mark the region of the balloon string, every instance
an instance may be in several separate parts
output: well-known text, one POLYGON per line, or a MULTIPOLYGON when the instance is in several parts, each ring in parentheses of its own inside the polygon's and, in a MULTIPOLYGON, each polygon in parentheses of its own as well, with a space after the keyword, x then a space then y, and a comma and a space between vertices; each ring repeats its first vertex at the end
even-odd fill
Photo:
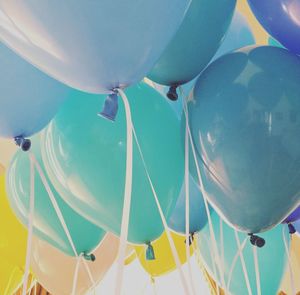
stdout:
MULTIPOLYGON (((239 255, 242 266, 242 268, 246 284, 247 290, 249 295, 252 295, 252 292, 249 279, 248 273, 246 265, 244 258, 243 251, 239 251, 239 255)), ((236 229, 234 229, 234 232, 237 245, 238 249, 242 248, 241 247, 240 241, 238 235, 238 233, 236 229)))
MULTIPOLYGON (((63 215, 61 211, 54 195, 50 187, 43 171, 40 165, 32 153, 32 160, 36 168, 42 182, 46 190, 53 207, 60 222, 67 237, 75 256, 77 257, 79 256, 67 225, 64 219, 63 215)), ((86 270, 88 274, 91 273, 89 269, 88 264, 84 264, 86 270)), ((93 285, 95 285, 95 282, 92 276, 89 275, 90 280, 93 285)))
POLYGON ((219 218, 220 220, 220 239, 221 255, 221 261, 223 269, 224 269, 225 264, 224 247, 224 238, 223 225, 223 221, 221 217, 219 218))
POLYGON ((14 268, 10 275, 8 282, 4 291, 4 295, 11 295, 7 293, 10 291, 10 288, 12 284, 13 279, 17 271, 20 271, 20 268, 18 267, 14 267, 14 268))
POLYGON ((235 255, 231 265, 228 277, 227 288, 227 290, 230 290, 231 281, 233 272, 235 268, 237 260, 238 260, 238 257, 240 257, 240 252, 241 254, 244 249, 248 240, 249 239, 245 238, 241 246, 241 247, 238 248, 237 251, 236 255, 235 255))
POLYGON ((160 215, 168 240, 176 266, 179 272, 180 277, 185 294, 190 294, 189 288, 184 275, 178 255, 175 245, 173 240, 163 212, 158 198, 148 171, 147 166, 141 149, 135 130, 133 125, 132 129, 136 144, 137 144, 138 149, 145 171, 146 175, 148 179, 153 195, 160 215))
POLYGON ((256 281, 257 291, 257 295, 261 295, 261 290, 260 273, 258 259, 257 247, 255 246, 252 247, 254 260, 255 268, 256 281))
POLYGON ((185 190, 185 197, 186 195, 185 202, 185 227, 186 253, 188 268, 189 277, 191 286, 191 290, 193 294, 196 294, 194 281, 193 278, 191 267, 190 258, 190 242, 193 243, 192 237, 190 237, 190 201, 189 180, 189 141, 187 128, 188 128, 186 123, 185 138, 185 190))
MULTIPOLYGON (((206 191, 204 187, 200 170, 197 159, 195 148, 191 134, 190 127, 188 122, 189 118, 188 114, 187 103, 186 99, 182 99, 184 103, 183 108, 186 120, 186 124, 190 142, 191 147, 194 160, 196 168, 198 179, 200 187, 202 193, 205 206, 205 208, 208 220, 210 234, 210 238, 212 242, 213 249, 212 250, 214 254, 215 260, 216 265, 217 265, 221 280, 222 287, 225 289, 226 288, 224 276, 224 270, 222 266, 218 252, 218 249, 211 217, 209 208, 208 204, 208 200, 206 191)), ((178 87, 183 97, 184 95, 182 87, 178 87)))
POLYGON ((282 229, 282 233, 284 245, 286 254, 288 259, 288 263, 290 279, 290 283, 293 295, 296 295, 294 279, 294 275, 293 272, 291 259, 288 245, 285 233, 285 226, 283 226, 282 229))
POLYGON ((82 258, 82 254, 80 254, 77 258, 76 256, 77 262, 76 260, 76 265, 73 278, 72 293, 70 294, 75 295, 76 293, 78 279, 78 276, 80 264, 82 258))
POLYGON ((33 155, 32 153, 29 153, 30 165, 30 197, 29 204, 28 225, 28 230, 27 245, 25 263, 25 268, 23 284, 22 295, 26 295, 27 289, 28 280, 30 268, 31 253, 32 245, 33 230, 34 214, 34 210, 35 192, 34 188, 35 184, 34 182, 35 178, 34 164, 33 155))
POLYGON ((126 151, 126 170, 125 181, 124 198, 122 218, 119 249, 118 260, 118 268, 117 272, 115 294, 117 295, 121 294, 121 290, 123 281, 124 265, 124 261, 126 254, 126 246, 128 234, 129 221, 130 217, 131 198, 132 188, 132 181, 133 159, 133 147, 132 126, 132 122, 130 106, 127 98, 124 92, 120 89, 117 90, 121 97, 123 101, 125 109, 126 119, 127 146, 126 151))
POLYGON ((154 277, 153 279, 152 277, 150 282, 152 287, 153 293, 155 295, 159 294, 157 292, 155 280, 154 277))

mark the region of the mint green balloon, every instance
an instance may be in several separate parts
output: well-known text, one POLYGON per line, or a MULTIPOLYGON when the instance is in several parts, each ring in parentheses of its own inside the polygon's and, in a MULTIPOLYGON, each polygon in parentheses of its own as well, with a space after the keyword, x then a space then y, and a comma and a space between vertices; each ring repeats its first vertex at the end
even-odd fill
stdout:
MULTIPOLYGON (((125 112, 122 101, 119 105, 119 110, 116 122, 111 122, 96 115, 106 97, 78 92, 74 92, 73 96, 63 107, 45 131, 42 145, 43 155, 47 171, 56 188, 67 203, 86 218, 107 230, 119 234, 122 215, 125 180, 126 158, 126 127, 125 112)), ((132 118, 146 163, 164 213, 167 219, 176 203, 183 179, 184 162, 180 133, 180 121, 166 100, 156 91, 145 83, 141 83, 126 90, 132 111, 132 118)), ((137 147, 134 141, 133 157, 133 175, 132 198, 128 241, 140 244, 157 239, 163 231, 163 226, 137 147)))
MULTIPOLYGON (((282 230, 283 225, 278 225, 271 230, 259 235, 264 238, 266 242, 265 246, 261 248, 257 248, 258 261, 260 273, 261 290, 261 294, 270 295, 277 294, 284 273, 286 268, 287 258, 283 239, 282 230)), ((238 250, 234 230, 223 221, 224 260, 224 276, 225 282, 227 285, 233 260, 238 250)), ((212 245, 210 241, 210 233, 208 224, 198 233, 198 245, 202 260, 206 268, 216 281, 220 284, 220 275, 214 275, 212 258, 211 257, 212 245)), ((230 294, 235 295, 248 294, 241 261, 239 257, 232 273, 231 281, 229 289, 230 294)), ((243 254, 251 288, 253 295, 257 295, 255 268, 253 253, 253 246, 248 239, 243 254)), ((216 213, 212 215, 212 222, 215 234, 219 255, 221 255, 220 217, 216 213)), ((242 233, 237 233, 242 244, 247 235, 242 233)), ((289 245, 290 239, 288 235, 288 230, 285 230, 286 240, 289 245)))
MULTIPOLYGON (((72 248, 61 224, 51 202, 47 192, 36 169, 35 171, 35 196, 34 219, 34 234, 41 239, 49 243, 66 254, 71 256, 75 256, 72 248)), ((106 233, 101 229, 88 221, 78 214, 63 201, 49 180, 45 171, 41 158, 39 140, 37 136, 33 138, 31 151, 32 151, 44 172, 53 194, 57 202, 69 231, 78 254, 83 253, 88 253, 95 249, 106 233)), ((16 154, 11 163, 7 175, 6 186, 8 197, 11 207, 21 223, 27 227, 30 197, 30 161, 28 155, 20 150, 16 154)))

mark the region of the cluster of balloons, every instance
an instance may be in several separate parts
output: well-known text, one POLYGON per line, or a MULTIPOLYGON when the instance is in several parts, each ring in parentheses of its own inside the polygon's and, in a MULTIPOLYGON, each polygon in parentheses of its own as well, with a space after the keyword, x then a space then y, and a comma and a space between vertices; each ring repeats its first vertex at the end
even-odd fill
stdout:
POLYGON ((206 271, 220 287, 232 294, 260 294, 259 290, 275 294, 279 287, 285 268, 290 240, 288 233, 300 232, 300 5, 299 0, 282 0, 274 1, 248 0, 249 7, 264 29, 270 34, 268 46, 257 46, 251 26, 242 14, 236 10, 237 0, 152 0, 52 1, 48 3, 35 1, 0 0, 0 69, 3 73, 0 83, 0 137, 14 140, 19 148, 7 167, 0 166, 0 222, 7 225, 0 227, 0 294, 10 295, 21 286, 25 269, 25 248, 31 244, 25 229, 33 225, 33 238, 30 256, 31 272, 52 295, 74 293, 74 277, 77 277, 76 294, 84 294, 100 282, 117 257, 124 231, 127 202, 123 194, 130 194, 127 242, 134 245, 134 253, 127 263, 136 257, 151 277, 161 276, 177 268, 174 251, 183 265, 190 255, 199 253, 206 271), (261 286, 258 285, 255 251, 258 251, 261 286), (239 246, 248 234, 250 239, 241 250, 239 246), (132 164, 129 154, 132 135, 132 164), (119 95, 125 103, 119 105, 119 95), (83 258, 85 263, 77 265, 83 258))

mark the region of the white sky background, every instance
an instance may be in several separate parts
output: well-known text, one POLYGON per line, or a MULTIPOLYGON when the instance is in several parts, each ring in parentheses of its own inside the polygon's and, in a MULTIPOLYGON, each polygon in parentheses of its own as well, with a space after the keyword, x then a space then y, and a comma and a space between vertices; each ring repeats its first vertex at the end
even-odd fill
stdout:
MULTIPOLYGON (((181 283, 179 274, 177 270, 168 274, 155 279, 155 291, 151 285, 150 276, 144 270, 137 259, 129 265, 124 267, 124 278, 122 290, 122 295, 184 295, 184 292, 181 283)), ((203 275, 201 270, 196 261, 195 255, 193 255, 190 260, 193 279, 196 291, 196 295, 209 295, 210 293, 208 285, 203 275)), ((118 265, 114 264, 110 270, 96 289, 96 295, 114 295, 116 279, 116 273, 118 265)), ((189 284, 188 268, 186 263, 183 267, 184 273, 189 284)))

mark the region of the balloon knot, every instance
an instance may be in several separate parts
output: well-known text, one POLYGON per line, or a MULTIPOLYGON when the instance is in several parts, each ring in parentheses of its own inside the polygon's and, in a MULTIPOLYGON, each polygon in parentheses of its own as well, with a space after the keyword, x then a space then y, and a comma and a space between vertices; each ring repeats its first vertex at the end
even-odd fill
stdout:
POLYGON ((167 96, 170 100, 175 101, 178 99, 178 95, 176 90, 177 90, 178 85, 176 84, 175 84, 170 87, 168 93, 167 91, 167 96))
POLYGON ((87 261, 91 261, 93 262, 97 259, 96 258, 94 254, 91 254, 83 253, 84 260, 85 258, 87 261))
MULTIPOLYGON (((194 233, 190 233, 189 236, 188 241, 190 247, 194 241, 194 237, 195 233, 193 232, 194 233)), ((185 244, 187 242, 185 239, 185 244)))
POLYGON ((114 122, 118 112, 118 90, 114 88, 113 93, 112 93, 107 96, 104 103, 102 111, 99 113, 97 114, 100 116, 104 118, 114 122))
POLYGON ((259 248, 263 247, 265 244, 265 240, 262 238, 258 236, 251 233, 249 234, 250 238, 250 241, 253 246, 257 246, 259 248))
POLYGON ((146 260, 155 260, 155 255, 153 247, 151 244, 151 242, 149 242, 147 243, 146 256, 146 260))
POLYGON ((16 145, 20 147, 22 150, 22 151, 26 152, 30 150, 31 146, 31 140, 29 139, 27 139, 22 136, 18 136, 14 138, 16 145))
POLYGON ((288 226, 289 232, 291 235, 297 232, 296 231, 296 230, 293 224, 292 223, 288 223, 288 226))

